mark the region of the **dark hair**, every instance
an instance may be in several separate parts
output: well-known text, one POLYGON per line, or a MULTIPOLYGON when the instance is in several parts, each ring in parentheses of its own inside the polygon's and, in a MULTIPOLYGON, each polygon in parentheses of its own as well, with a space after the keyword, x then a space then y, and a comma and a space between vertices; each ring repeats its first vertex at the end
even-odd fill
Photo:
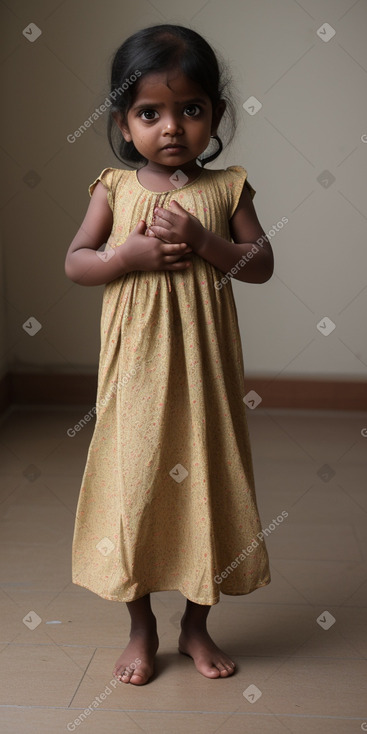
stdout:
MULTIPOLYGON (((113 113, 119 112, 122 120, 126 121, 128 112, 135 100, 138 86, 138 79, 155 72, 178 69, 201 87, 211 100, 213 112, 221 98, 226 100, 226 109, 222 119, 228 122, 229 133, 225 146, 233 139, 236 126, 236 110, 231 98, 224 93, 230 82, 229 75, 222 61, 218 61, 216 54, 204 38, 195 31, 180 25, 165 24, 147 27, 134 33, 118 48, 112 61, 111 76, 110 108, 107 129, 108 139, 113 152, 120 161, 133 168, 135 164, 146 163, 147 159, 140 154, 132 142, 126 142, 113 117, 113 113)), ((222 142, 218 136, 219 148, 213 155, 199 156, 197 160, 204 165, 218 156, 223 148, 222 142)))

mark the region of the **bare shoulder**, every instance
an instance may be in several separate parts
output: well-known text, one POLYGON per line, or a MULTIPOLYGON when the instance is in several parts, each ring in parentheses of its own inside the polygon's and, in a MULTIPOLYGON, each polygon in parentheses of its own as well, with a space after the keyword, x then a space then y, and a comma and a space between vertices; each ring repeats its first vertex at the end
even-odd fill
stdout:
POLYGON ((253 202, 249 184, 246 179, 239 199, 237 207, 229 223, 232 240, 236 243, 254 242, 265 233, 258 219, 256 211, 253 202))
POLYGON ((108 201, 108 192, 105 186, 99 180, 92 194, 85 217, 68 250, 68 254, 82 248, 97 249, 106 242, 112 230, 113 224, 113 214, 108 201))

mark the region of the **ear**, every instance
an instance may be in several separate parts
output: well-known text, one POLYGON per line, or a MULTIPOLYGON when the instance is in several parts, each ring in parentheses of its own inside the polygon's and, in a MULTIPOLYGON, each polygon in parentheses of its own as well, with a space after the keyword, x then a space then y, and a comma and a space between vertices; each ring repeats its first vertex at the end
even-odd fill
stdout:
POLYGON ((226 103, 224 99, 220 100, 216 108, 213 112, 212 119, 211 134, 214 135, 217 133, 217 129, 226 108, 226 103))
POLYGON ((122 117, 120 112, 113 112, 112 115, 124 138, 126 142, 130 142, 132 141, 132 137, 130 133, 128 125, 123 121, 122 117))

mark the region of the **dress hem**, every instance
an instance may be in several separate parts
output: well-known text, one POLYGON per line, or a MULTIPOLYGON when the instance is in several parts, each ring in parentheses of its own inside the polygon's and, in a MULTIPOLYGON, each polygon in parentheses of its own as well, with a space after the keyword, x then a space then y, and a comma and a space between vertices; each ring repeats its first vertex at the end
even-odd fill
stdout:
MULTIPOLYGON (((171 588, 163 589, 161 588, 151 589, 135 597, 127 599, 123 599, 116 597, 108 596, 95 591, 90 587, 76 581, 72 581, 72 583, 88 590, 100 597, 109 601, 126 602, 135 601, 150 593, 157 593, 163 591, 179 591, 185 598, 194 603, 202 605, 215 606, 220 600, 220 596, 213 601, 201 600, 191 598, 179 588, 171 588)), ((266 581, 254 587, 247 591, 240 592, 228 591, 221 591, 222 595, 238 596, 246 595, 258 589, 267 586, 271 581, 270 577, 266 581)))

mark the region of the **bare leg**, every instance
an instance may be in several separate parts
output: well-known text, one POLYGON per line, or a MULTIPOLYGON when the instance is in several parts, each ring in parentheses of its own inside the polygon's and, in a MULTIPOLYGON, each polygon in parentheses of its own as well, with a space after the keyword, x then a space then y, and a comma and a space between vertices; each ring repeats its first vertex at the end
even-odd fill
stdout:
POLYGON ((150 603, 150 595, 148 594, 140 598, 127 604, 131 619, 130 641, 120 657, 117 660, 112 674, 122 682, 138 685, 142 685, 148 682, 153 673, 154 659, 159 643, 156 625, 156 619, 152 611, 150 603))
POLYGON ((200 605, 187 600, 186 610, 181 620, 181 633, 179 639, 179 651, 192 657, 198 671, 203 675, 210 678, 227 677, 234 673, 235 663, 223 652, 217 647, 207 631, 206 624, 206 620, 211 607, 207 605, 200 605))

